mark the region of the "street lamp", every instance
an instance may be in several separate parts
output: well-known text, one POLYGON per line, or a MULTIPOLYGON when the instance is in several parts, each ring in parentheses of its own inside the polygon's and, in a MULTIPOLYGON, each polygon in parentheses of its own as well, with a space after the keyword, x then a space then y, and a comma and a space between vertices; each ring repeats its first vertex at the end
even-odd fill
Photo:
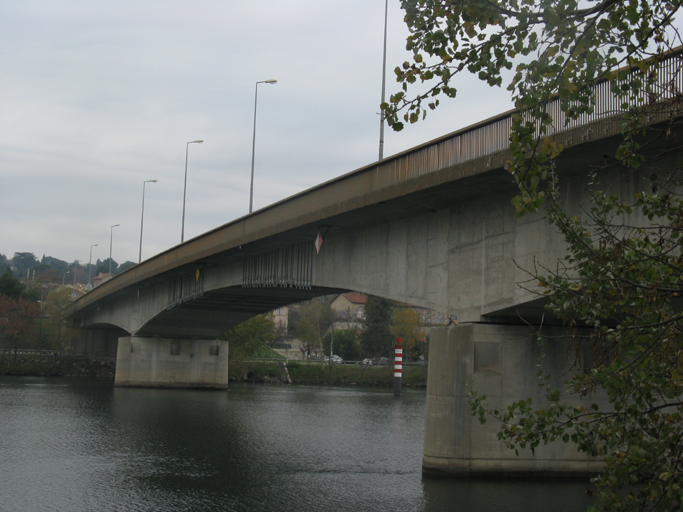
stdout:
POLYGON ((139 263, 141 262, 142 242, 143 233, 144 211, 145 186, 147 182, 154 183, 158 182, 155 178, 151 180, 143 181, 142 207, 141 220, 140 248, 139 249, 139 263))
POLYGON ((92 248, 96 246, 98 246, 98 244, 94 244, 90 246, 90 260, 88 270, 88 282, 87 289, 90 290, 92 289, 91 280, 91 275, 92 255, 92 248))
POLYGON ((204 142, 201 138, 200 140, 191 141, 186 143, 186 153, 185 176, 184 184, 183 207, 182 221, 181 236, 181 243, 185 242, 184 241, 184 231, 185 209, 186 194, 187 176, 188 155, 189 149, 189 143, 196 143, 200 144, 204 142))
MULTIPOLYGON (((385 8, 384 39, 383 56, 382 79, 381 100, 381 104, 385 104, 385 93, 386 71, 386 60, 387 38, 387 29, 388 7, 388 0, 385 0, 385 8)), ((379 152, 379 160, 383 160, 384 138, 384 123, 385 115, 384 110, 380 110, 380 129, 379 152)))
POLYGON ((115 224, 117 225, 112 225, 110 229, 110 245, 109 266, 109 273, 111 277, 112 269, 112 250, 113 232, 113 228, 119 226, 119 224, 115 224))
POLYGON ((252 213, 253 205, 253 195, 254 173, 255 146, 256 121, 257 99, 258 83, 264 83, 273 84, 277 83, 277 79, 268 79, 270 80, 260 81, 256 82, 255 91, 255 105, 254 112, 253 135, 252 153, 251 172, 250 197, 249 209, 249 213, 252 213))

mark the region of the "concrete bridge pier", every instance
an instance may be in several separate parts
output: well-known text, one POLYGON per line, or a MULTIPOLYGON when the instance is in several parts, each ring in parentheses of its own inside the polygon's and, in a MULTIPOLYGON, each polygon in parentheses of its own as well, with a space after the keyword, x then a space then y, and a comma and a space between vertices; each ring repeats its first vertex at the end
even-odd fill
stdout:
POLYGON ((423 466, 425 474, 449 474, 453 476, 581 476, 597 473, 601 466, 600 461, 579 453, 574 445, 557 442, 538 447, 534 455, 529 449, 519 450, 519 457, 496 438, 501 423, 491 418, 483 425, 473 415, 466 396, 470 390, 486 396, 490 408, 500 410, 515 401, 532 397, 534 406, 538 408, 545 406, 544 392, 536 375, 543 351, 542 365, 545 371, 553 375, 550 384, 561 389, 561 384, 569 378, 568 372, 580 370, 581 366, 589 363, 590 354, 588 350, 571 351, 575 340, 564 328, 544 328, 542 332, 550 337, 542 351, 534 329, 526 326, 473 323, 431 330, 423 466))
POLYGON ((228 342, 219 340, 178 339, 162 338, 123 337, 118 340, 115 382, 116 387, 198 388, 211 389, 228 389, 228 342))

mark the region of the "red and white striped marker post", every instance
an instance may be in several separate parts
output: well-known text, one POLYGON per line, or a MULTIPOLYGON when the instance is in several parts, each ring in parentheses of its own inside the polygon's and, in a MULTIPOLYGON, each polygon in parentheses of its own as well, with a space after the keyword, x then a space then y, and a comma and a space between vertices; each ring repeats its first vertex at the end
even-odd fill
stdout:
POLYGON ((400 337, 396 339, 395 352, 394 375, 394 396, 401 396, 402 376, 402 357, 403 355, 402 340, 400 337))

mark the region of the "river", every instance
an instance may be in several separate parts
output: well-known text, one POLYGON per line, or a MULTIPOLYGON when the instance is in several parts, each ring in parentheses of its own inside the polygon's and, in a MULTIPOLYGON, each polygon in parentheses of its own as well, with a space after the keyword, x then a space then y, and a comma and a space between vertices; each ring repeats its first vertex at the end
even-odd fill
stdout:
POLYGON ((114 388, 111 381, 0 376, 0 512, 221 511, 300 511, 539 512, 578 512, 588 507, 587 484, 581 482, 461 480, 423 478, 421 472, 422 444, 426 396, 424 390, 405 390, 400 399, 383 389, 231 384, 228 392, 114 388))

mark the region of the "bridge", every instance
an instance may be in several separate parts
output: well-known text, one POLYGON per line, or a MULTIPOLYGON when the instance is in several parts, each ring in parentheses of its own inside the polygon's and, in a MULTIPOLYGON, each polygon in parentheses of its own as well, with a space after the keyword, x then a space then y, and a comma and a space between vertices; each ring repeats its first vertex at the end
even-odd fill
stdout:
MULTIPOLYGON (((71 311, 75 324, 87 330, 91 343, 118 343, 116 386, 227 387, 227 343, 217 339, 227 329, 251 317, 294 302, 342 291, 357 291, 414 304, 457 316, 461 325, 432 332, 424 457, 425 470, 470 473, 532 472, 558 474, 595 471, 599 463, 578 455, 572 447, 547 447, 514 457, 495 439, 495 425, 482 427, 472 422, 464 382, 491 397, 493 407, 527 396, 543 399, 535 382, 535 333, 526 324, 540 324, 544 302, 521 285, 536 264, 551 267, 564 255, 565 243, 540 214, 517 218, 509 201, 518 190, 506 168, 512 112, 508 112, 336 178, 215 229, 157 255, 96 288, 74 303, 71 311)), ((587 169, 596 162, 616 164, 612 156, 619 142, 622 120, 606 83, 596 89, 597 104, 593 113, 567 125, 561 122, 553 137, 566 148, 556 163, 566 209, 579 215, 587 199, 587 169)), ((601 173, 602 183, 612 183, 614 192, 629 195, 645 186, 643 178, 655 167, 677 163, 682 155, 671 151, 664 161, 658 161, 634 174, 612 164, 601 173)), ((568 368, 561 346, 571 341, 567 333, 545 317, 544 327, 564 339, 546 363, 559 382, 568 368)), ((652 114, 647 139, 657 140, 656 126, 669 120, 669 113, 652 114)), ((671 67, 678 83, 683 81, 677 66, 671 67)))

